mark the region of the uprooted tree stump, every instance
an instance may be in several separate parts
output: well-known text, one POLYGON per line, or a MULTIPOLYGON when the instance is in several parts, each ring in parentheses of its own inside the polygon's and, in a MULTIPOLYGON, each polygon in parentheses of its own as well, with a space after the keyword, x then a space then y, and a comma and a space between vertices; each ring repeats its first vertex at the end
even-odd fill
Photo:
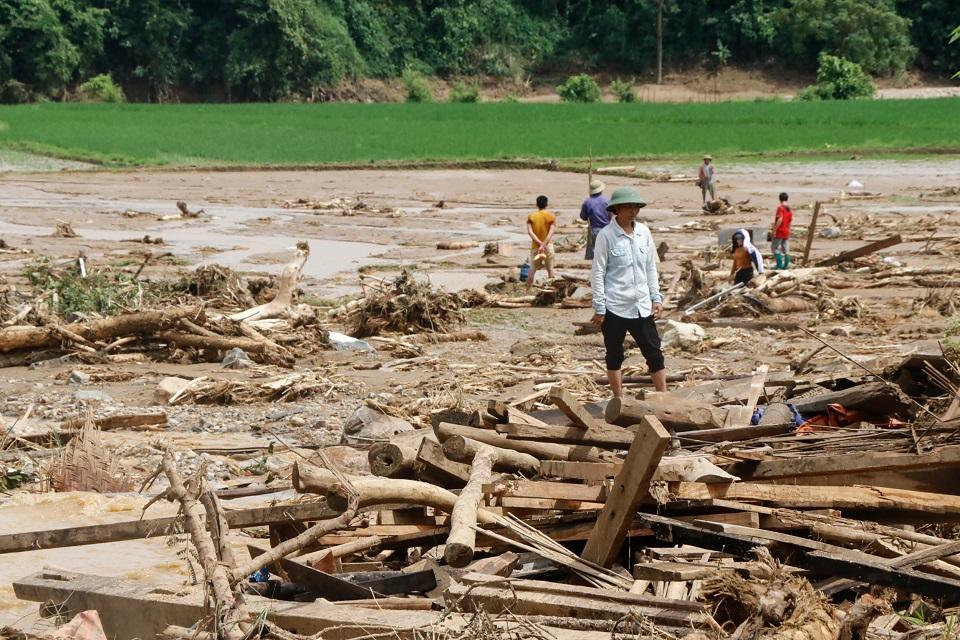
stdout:
POLYGON ((229 319, 244 321, 285 317, 290 318, 294 316, 293 298, 297 283, 310 253, 309 244, 305 241, 297 242, 295 256, 284 269, 279 279, 278 291, 274 299, 269 302, 232 315, 229 319))

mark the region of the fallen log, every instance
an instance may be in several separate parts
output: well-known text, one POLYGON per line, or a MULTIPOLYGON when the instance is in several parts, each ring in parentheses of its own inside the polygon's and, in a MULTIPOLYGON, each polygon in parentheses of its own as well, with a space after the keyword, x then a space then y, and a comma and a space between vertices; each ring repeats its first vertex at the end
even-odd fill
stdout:
POLYGON ((483 496, 483 485, 490 481, 493 466, 499 453, 489 446, 480 445, 473 459, 469 480, 466 486, 460 493, 451 512, 450 523, 450 533, 444 549, 444 558, 448 565, 457 568, 464 568, 472 561, 475 551, 478 508, 483 496))
POLYGON ((626 427, 640 423, 647 415, 654 415, 666 428, 678 431, 685 431, 720 428, 724 426, 726 411, 704 404, 682 399, 672 399, 668 401, 653 401, 613 398, 608 403, 605 410, 605 418, 608 423, 626 427))
POLYGON ((434 429, 439 441, 444 442, 456 434, 485 444, 529 454, 540 460, 576 460, 592 462, 598 462, 603 461, 605 456, 596 448, 589 447, 511 440, 495 431, 442 422, 434 429))
POLYGON ((861 257, 869 255, 875 252, 901 243, 902 239, 900 234, 895 234, 884 239, 872 242, 858 248, 840 253, 839 255, 821 260, 816 263, 816 267, 823 267, 832 266, 861 257))
POLYGON ((368 453, 368 459, 372 473, 377 476, 393 478, 413 478, 415 474, 415 467, 418 451, 425 437, 434 439, 434 434, 428 430, 424 429, 410 432, 404 432, 393 437, 390 442, 373 444, 368 453))
MULTIPOLYGON (((195 317, 201 313, 200 307, 184 307, 166 310, 138 312, 82 323, 67 324, 64 329, 88 341, 97 341, 129 335, 146 336, 154 333, 159 330, 174 326, 183 318, 195 317)), ((36 349, 60 344, 62 338, 61 333, 50 327, 14 326, 0 329, 0 354, 23 349, 36 349)))
POLYGON ((270 349, 266 343, 248 338, 220 336, 208 336, 176 331, 164 331, 156 334, 157 338, 174 344, 181 347, 188 347, 198 349, 208 349, 218 351, 228 351, 234 348, 238 348, 248 353, 261 354, 266 352, 270 349))
POLYGON ((885 421, 892 417, 904 419, 912 417, 915 407, 908 397, 896 388, 882 382, 869 382, 838 391, 828 391, 807 397, 790 399, 792 403, 802 415, 806 415, 825 412, 829 404, 841 404, 846 410, 855 409, 865 414, 885 421))
POLYGON ((528 476, 534 476, 539 473, 540 461, 531 455, 508 449, 483 444, 475 440, 461 436, 451 436, 442 445, 443 452, 449 459, 459 462, 466 462, 474 460, 483 449, 492 449, 495 453, 494 470, 510 472, 520 472, 528 476))

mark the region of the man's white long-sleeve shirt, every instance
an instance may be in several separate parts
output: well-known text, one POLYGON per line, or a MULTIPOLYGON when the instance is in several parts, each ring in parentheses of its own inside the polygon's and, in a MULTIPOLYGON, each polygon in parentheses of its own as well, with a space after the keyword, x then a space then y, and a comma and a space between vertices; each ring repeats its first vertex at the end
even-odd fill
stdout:
POLYGON ((629 318, 652 316, 652 304, 662 302, 656 263, 657 258, 652 235, 646 225, 635 222, 633 234, 627 234, 614 218, 611 223, 602 229, 596 236, 591 276, 593 306, 596 313, 602 315, 608 311, 620 317, 629 318))

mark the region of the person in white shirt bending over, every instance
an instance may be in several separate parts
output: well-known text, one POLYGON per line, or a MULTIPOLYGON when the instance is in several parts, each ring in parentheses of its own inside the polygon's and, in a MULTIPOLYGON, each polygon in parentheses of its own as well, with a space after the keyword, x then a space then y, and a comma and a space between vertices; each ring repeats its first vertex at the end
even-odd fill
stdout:
POLYGON ((666 391, 666 373, 660 339, 655 322, 662 315, 662 300, 656 263, 657 256, 652 235, 646 225, 635 222, 639 209, 647 205, 639 193, 631 187, 622 187, 613 193, 607 209, 613 213, 614 219, 596 235, 591 277, 594 314, 592 323, 601 328, 606 350, 607 377, 613 396, 619 398, 622 392, 622 366, 624 359, 624 341, 628 331, 634 339, 646 360, 656 391, 666 391))

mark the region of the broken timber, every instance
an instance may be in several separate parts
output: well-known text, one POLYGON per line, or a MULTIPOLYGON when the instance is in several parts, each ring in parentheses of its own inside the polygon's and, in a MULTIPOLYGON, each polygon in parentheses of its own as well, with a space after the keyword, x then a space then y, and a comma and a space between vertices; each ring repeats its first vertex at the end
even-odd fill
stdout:
MULTIPOLYGON (((0 554, 34 550, 78 546, 162 536, 175 532, 182 520, 181 516, 172 516, 114 523, 0 535, 0 554)), ((326 520, 337 514, 324 505, 316 503, 301 503, 225 511, 227 522, 231 528, 240 528, 288 523, 293 521, 326 520)))
POLYGON ((594 530, 581 555, 583 559, 605 567, 610 565, 622 546, 626 532, 633 520, 638 506, 647 493, 649 482, 670 440, 670 435, 654 416, 646 416, 641 423, 623 465, 617 475, 605 504, 597 519, 594 530))
POLYGON ((902 241, 900 234, 895 234, 884 239, 872 242, 856 249, 840 253, 839 255, 821 260, 816 263, 816 267, 822 267, 833 266, 851 260, 869 255, 875 252, 901 243, 902 241))

